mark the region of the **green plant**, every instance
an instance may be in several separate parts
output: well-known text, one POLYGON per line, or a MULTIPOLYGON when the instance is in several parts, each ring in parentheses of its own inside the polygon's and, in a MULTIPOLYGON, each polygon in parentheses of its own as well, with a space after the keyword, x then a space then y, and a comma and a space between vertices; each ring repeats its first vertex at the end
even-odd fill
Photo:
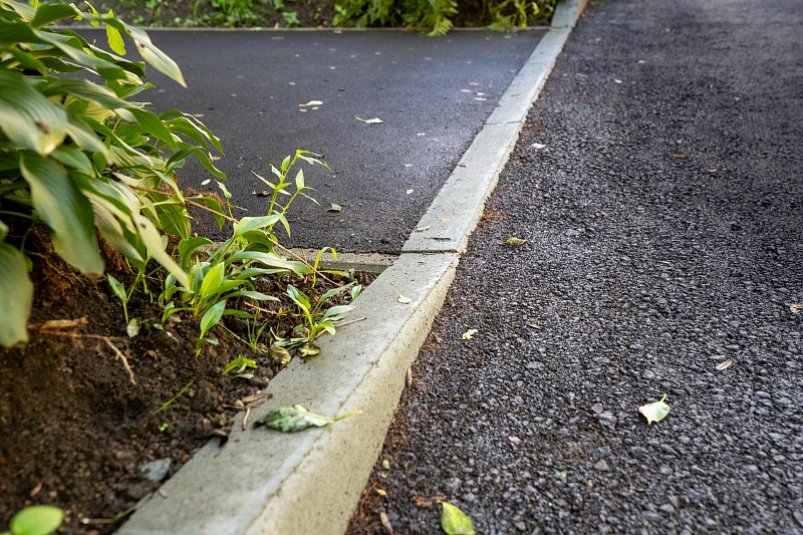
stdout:
POLYGON ((253 374, 245 373, 247 369, 251 369, 256 370, 258 367, 254 360, 248 359, 241 355, 231 360, 224 368, 222 372, 224 376, 234 372, 235 377, 249 378, 253 376, 253 374))
POLYGON ((333 288, 321 295, 316 302, 312 303, 310 297, 291 284, 288 284, 286 293, 296 306, 303 317, 304 323, 297 326, 294 330, 294 337, 289 340, 276 339, 280 344, 287 347, 292 346, 297 346, 302 356, 310 356, 318 354, 318 349, 311 343, 326 332, 332 335, 336 333, 336 324, 343 319, 346 313, 352 309, 352 305, 336 305, 323 309, 329 300, 341 293, 355 286, 357 284, 353 282, 343 286, 333 288))
POLYGON ((0 0, 0 345, 9 346, 27 339, 26 325, 33 297, 33 286, 28 275, 30 263, 25 254, 25 239, 35 223, 47 226, 55 252, 70 266, 85 274, 104 272, 104 262, 99 252, 98 237, 125 256, 134 268, 144 274, 151 259, 162 265, 180 285, 188 289, 191 279, 166 250, 166 236, 190 238, 190 216, 174 175, 189 157, 196 157, 216 178, 226 178, 212 163, 210 150, 222 152, 217 138, 193 116, 174 110, 159 114, 150 111, 145 104, 129 100, 153 85, 144 82, 145 64, 125 59, 125 38, 133 42, 144 61, 184 86, 179 66, 152 44, 147 34, 120 21, 111 13, 101 16, 91 6, 88 14, 70 4, 56 3, 31 6, 10 0, 0 0), (70 30, 54 30, 48 26, 69 18, 82 18, 94 25, 105 25, 110 52, 103 50, 70 30), (67 77, 76 70, 85 74, 83 78, 67 77))
POLYGON ((62 510, 56 507, 44 505, 30 506, 18 511, 11 520, 9 527, 9 531, 3 532, 2 535, 48 535, 56 531, 61 525, 63 520, 64 514, 62 510))

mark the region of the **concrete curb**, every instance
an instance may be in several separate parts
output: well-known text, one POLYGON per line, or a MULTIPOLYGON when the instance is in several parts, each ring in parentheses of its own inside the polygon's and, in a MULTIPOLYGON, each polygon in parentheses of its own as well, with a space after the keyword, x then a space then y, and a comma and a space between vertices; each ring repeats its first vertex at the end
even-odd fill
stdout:
POLYGON ((342 327, 338 335, 321 340, 322 355, 303 363, 296 361, 273 379, 266 390, 273 398, 253 410, 250 421, 258 421, 268 410, 298 403, 319 414, 334 415, 360 409, 365 413, 341 421, 327 428, 288 434, 241 427, 243 415, 238 416, 226 446, 220 449, 215 440, 195 455, 155 496, 143 503, 129 521, 117 532, 122 535, 342 534, 377 458, 399 399, 407 369, 418 354, 434 318, 442 306, 467 240, 476 223, 515 142, 528 110, 549 73, 572 27, 585 5, 585 0, 573 0, 558 6, 554 19, 567 26, 550 29, 520 72, 422 220, 399 256, 362 294, 350 316, 361 321, 342 327))

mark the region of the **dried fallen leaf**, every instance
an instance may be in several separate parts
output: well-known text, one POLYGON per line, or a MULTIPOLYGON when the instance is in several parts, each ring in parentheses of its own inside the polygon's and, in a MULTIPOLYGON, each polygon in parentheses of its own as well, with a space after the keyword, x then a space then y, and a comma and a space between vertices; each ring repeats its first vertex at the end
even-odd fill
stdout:
POLYGON ((376 488, 375 490, 376 494, 383 497, 387 497, 387 493, 384 489, 380 488, 376 488))
POLYGON ((546 146, 545 144, 537 143, 533 143, 533 144, 529 146, 537 150, 541 150, 547 147, 546 146))
POLYGON ((355 119, 368 125, 376 125, 381 124, 385 121, 377 117, 376 117, 369 119, 364 119, 357 116, 355 119))
POLYGON ((287 433, 300 431, 312 427, 323 427, 339 420, 355 415, 362 414, 361 410, 354 411, 340 416, 330 417, 319 415, 311 412, 299 404, 291 407, 281 407, 273 410, 266 414, 258 423, 268 428, 287 433))
POLYGON ((519 246, 524 244, 528 240, 516 237, 509 237, 506 241, 505 239, 505 244, 512 246, 519 246))
POLYGON ((688 159, 689 156, 687 152, 682 151, 678 151, 680 152, 673 153, 673 157, 684 160, 688 159))
POLYGON ((464 340, 470 340, 477 334, 478 330, 479 329, 468 329, 463 333, 462 338, 464 340))
POLYGON ((803 309, 803 303, 794 303, 789 306, 790 312, 794 314, 799 314, 803 309))
POLYGON ((297 105, 301 108, 308 107, 317 107, 323 105, 323 102, 319 100, 310 100, 309 102, 302 104, 297 105))
POLYGON ((421 508, 432 508, 432 502, 429 498, 422 496, 414 496, 412 499, 416 507, 421 508))
POLYGON ((441 529, 448 535, 475 535, 476 533, 472 519, 465 513, 457 507, 448 502, 442 501, 441 505, 443 509, 441 520, 441 529))
POLYGON ((337 213, 342 212, 342 206, 336 203, 331 203, 329 208, 326 210, 329 212, 335 212, 337 213))
POLYGON ((380 520, 384 529, 387 535, 393 535, 394 532, 388 516, 386 512, 380 512, 380 520))
POLYGON ((409 195, 413 193, 414 191, 414 189, 407 189, 406 192, 407 195, 409 195))
POLYGON ((521 439, 519 437, 515 436, 509 436, 508 438, 511 443, 513 444, 517 444, 521 443, 521 439))
POLYGON ((720 371, 724 371, 732 365, 734 361, 730 358, 729 358, 724 361, 716 365, 716 370, 720 371))
POLYGON ((382 461, 382 465, 385 470, 390 470, 391 466, 390 462, 387 458, 382 461))
POLYGON ((646 418, 648 425, 650 425, 654 422, 659 422, 663 420, 670 411, 670 406, 664 402, 667 397, 665 393, 659 401, 646 404, 639 407, 638 411, 646 418))
POLYGON ((399 303, 406 304, 410 304, 413 300, 401 294, 400 292, 396 291, 397 295, 397 300, 399 303))

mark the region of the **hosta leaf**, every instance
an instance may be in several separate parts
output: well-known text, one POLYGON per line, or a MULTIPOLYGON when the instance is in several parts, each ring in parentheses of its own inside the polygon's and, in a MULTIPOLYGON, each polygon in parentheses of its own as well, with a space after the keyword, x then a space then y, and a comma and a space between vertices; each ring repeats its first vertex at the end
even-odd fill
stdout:
POLYGON ((448 502, 443 501, 441 505, 443 509, 441 519, 441 526, 444 532, 448 535, 475 535, 476 533, 472 519, 460 509, 448 502))
POLYGON ((169 57, 152 43, 149 36, 143 31, 134 27, 126 26, 115 20, 106 22, 115 26, 118 30, 127 32, 135 43, 139 53, 146 62, 181 85, 186 87, 186 83, 178 65, 169 57))
POLYGON ((665 393, 659 401, 646 404, 639 407, 639 411, 646 419, 649 426, 654 422, 660 422, 667 416, 670 411, 670 406, 664 402, 667 397, 665 393))
POLYGON ((354 411, 340 416, 332 417, 322 416, 309 411, 301 405, 295 405, 291 407, 281 407, 270 412, 259 422, 266 427, 287 433, 300 431, 312 427, 323 427, 339 420, 362 413, 362 411, 354 411))
POLYGON ((26 342, 28 338, 26 324, 31 311, 33 296, 33 286, 28 275, 28 267, 24 254, 10 245, 0 242, 0 346, 8 347, 19 342, 26 342))
POLYGON ((21 160, 21 172, 30 186, 33 205, 38 216, 47 223, 52 232, 52 241, 55 249, 64 260, 84 273, 103 273, 104 263, 99 253, 94 225, 94 217, 91 205, 68 176, 62 166, 51 160, 28 151, 21 160))
POLYGON ((22 510, 13 517, 10 523, 10 529, 13 534, 28 535, 48 535, 56 531, 60 526, 62 522, 64 514, 62 510, 53 506, 40 505, 27 507, 22 510))
POLYGON ((55 105, 37 91, 27 85, 22 75, 4 68, 0 70, 0 129, 12 143, 22 148, 31 150, 46 156, 63 142, 67 130, 67 116, 63 109, 55 105))
POLYGON ((68 4, 49 4, 41 3, 37 9, 35 16, 31 22, 31 26, 38 28, 59 20, 66 18, 73 18, 79 13, 74 5, 68 4))
POLYGON ((204 277, 199 293, 201 298, 208 298, 220 292, 220 286, 223 281, 225 273, 224 271, 225 267, 223 263, 218 263, 208 270, 204 277))

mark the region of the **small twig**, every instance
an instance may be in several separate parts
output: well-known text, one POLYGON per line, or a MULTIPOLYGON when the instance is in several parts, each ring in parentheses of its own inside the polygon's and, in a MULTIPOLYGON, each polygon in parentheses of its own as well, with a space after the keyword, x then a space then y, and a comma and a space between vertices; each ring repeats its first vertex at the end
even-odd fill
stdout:
POLYGON ((242 423, 242 430, 246 432, 247 426, 247 424, 250 417, 251 411, 252 410, 250 406, 246 407, 245 412, 242 423))
MULTIPOLYGON (((72 338, 84 338, 101 340, 114 351, 117 359, 121 360, 129 376, 130 380, 133 385, 137 384, 135 376, 126 356, 120 350, 112 341, 112 337, 93 334, 87 334, 63 332, 46 330, 47 333, 56 336, 62 336, 72 338)), ((39 330, 46 329, 45 324, 39 330)), ((81 320, 75 320, 79 322, 81 320)))
POLYGON ((133 385, 137 384, 135 376, 133 371, 130 366, 127 358, 112 342, 108 337, 100 337, 115 353, 118 359, 122 361, 124 367, 128 373, 130 380, 133 385))
POLYGON ((362 317, 344 322, 338 323, 335 327, 340 328, 368 319, 367 317, 362 317))

